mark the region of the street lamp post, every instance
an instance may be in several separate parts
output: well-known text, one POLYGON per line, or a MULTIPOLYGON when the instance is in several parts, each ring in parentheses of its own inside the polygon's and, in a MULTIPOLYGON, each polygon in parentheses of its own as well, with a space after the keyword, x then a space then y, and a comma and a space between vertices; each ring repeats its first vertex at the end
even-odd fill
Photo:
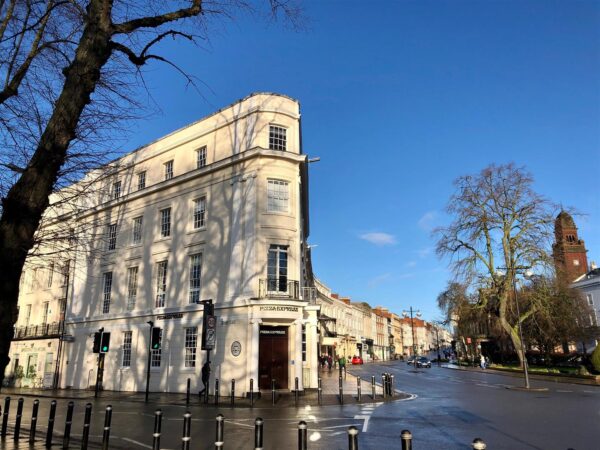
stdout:
POLYGON ((413 310, 412 306, 410 306, 408 313, 405 309, 402 313, 403 317, 407 318, 410 314, 411 326, 412 339, 413 355, 414 359, 415 371, 417 368, 417 360, 416 356, 417 350, 417 346, 415 338, 414 326, 413 313, 418 317, 422 316, 421 315, 421 312, 417 310, 413 310))
POLYGON ((516 280, 516 275, 519 273, 523 274, 525 278, 529 278, 532 275, 528 268, 517 269, 515 268, 506 268, 500 267, 497 269, 511 271, 513 272, 513 277, 512 282, 516 306, 517 312, 517 322, 519 334, 521 351, 523 360, 523 369, 525 381, 525 389, 530 389, 529 377, 528 372, 528 364, 526 355, 526 351, 524 343, 522 328, 520 317, 520 309, 517 291, 516 280))

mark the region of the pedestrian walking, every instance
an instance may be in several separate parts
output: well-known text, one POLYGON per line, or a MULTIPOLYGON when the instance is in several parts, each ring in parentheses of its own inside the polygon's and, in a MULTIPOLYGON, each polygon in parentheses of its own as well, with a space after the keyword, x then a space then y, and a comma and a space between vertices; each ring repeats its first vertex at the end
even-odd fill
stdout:
POLYGON ((481 353, 480 360, 480 365, 482 370, 485 370, 486 368, 486 359, 484 355, 482 354, 481 353))
POLYGON ((211 369, 210 366, 210 361, 207 361, 203 366, 201 370, 201 379, 203 384, 203 388, 199 393, 200 398, 202 395, 206 390, 207 389, 210 376, 211 369))
POLYGON ((327 359, 328 370, 331 371, 332 367, 332 358, 330 354, 329 356, 328 354, 327 359))

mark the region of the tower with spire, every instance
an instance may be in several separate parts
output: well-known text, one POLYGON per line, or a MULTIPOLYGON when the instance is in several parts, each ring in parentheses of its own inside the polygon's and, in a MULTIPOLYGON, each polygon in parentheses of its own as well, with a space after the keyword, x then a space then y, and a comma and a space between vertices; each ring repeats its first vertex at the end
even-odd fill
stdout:
POLYGON ((557 275, 570 283, 588 271, 587 252, 584 241, 578 238, 577 228, 571 215, 565 211, 561 211, 555 219, 555 242, 553 245, 553 257, 557 275))

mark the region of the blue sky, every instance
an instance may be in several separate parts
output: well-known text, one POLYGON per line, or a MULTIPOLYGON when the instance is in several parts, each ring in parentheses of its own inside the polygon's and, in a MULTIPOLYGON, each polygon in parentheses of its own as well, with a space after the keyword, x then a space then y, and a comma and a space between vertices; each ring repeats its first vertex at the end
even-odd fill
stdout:
POLYGON ((304 31, 249 15, 210 25, 211 38, 200 47, 166 42, 163 48, 179 64, 202 81, 201 94, 187 87, 178 74, 165 66, 154 65, 145 77, 161 112, 136 123, 123 148, 130 150, 170 132, 255 91, 279 92, 299 99, 302 108, 304 151, 322 161, 311 166, 311 241, 316 275, 336 292, 399 312, 412 305, 430 319, 438 317, 435 299, 450 277, 446 262, 436 258, 430 228, 449 222, 442 210, 452 192, 452 181, 461 174, 474 173, 491 163, 515 162, 533 173, 536 191, 557 202, 586 214, 576 219, 590 259, 600 263, 600 2, 551 1, 411 2, 393 1, 307 1, 304 31))

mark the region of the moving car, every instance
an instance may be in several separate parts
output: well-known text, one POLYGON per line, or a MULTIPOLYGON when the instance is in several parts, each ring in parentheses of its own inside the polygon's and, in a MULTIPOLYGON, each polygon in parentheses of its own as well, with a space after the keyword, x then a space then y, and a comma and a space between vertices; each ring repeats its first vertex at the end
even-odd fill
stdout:
POLYGON ((409 356, 406 361, 408 365, 414 365, 415 356, 409 356))
POLYGON ((359 356, 353 356, 351 360, 351 363, 354 365, 362 365, 363 363, 363 359, 359 356))
POLYGON ((431 368, 431 362, 428 358, 424 357, 418 357, 417 360, 417 367, 431 368))

